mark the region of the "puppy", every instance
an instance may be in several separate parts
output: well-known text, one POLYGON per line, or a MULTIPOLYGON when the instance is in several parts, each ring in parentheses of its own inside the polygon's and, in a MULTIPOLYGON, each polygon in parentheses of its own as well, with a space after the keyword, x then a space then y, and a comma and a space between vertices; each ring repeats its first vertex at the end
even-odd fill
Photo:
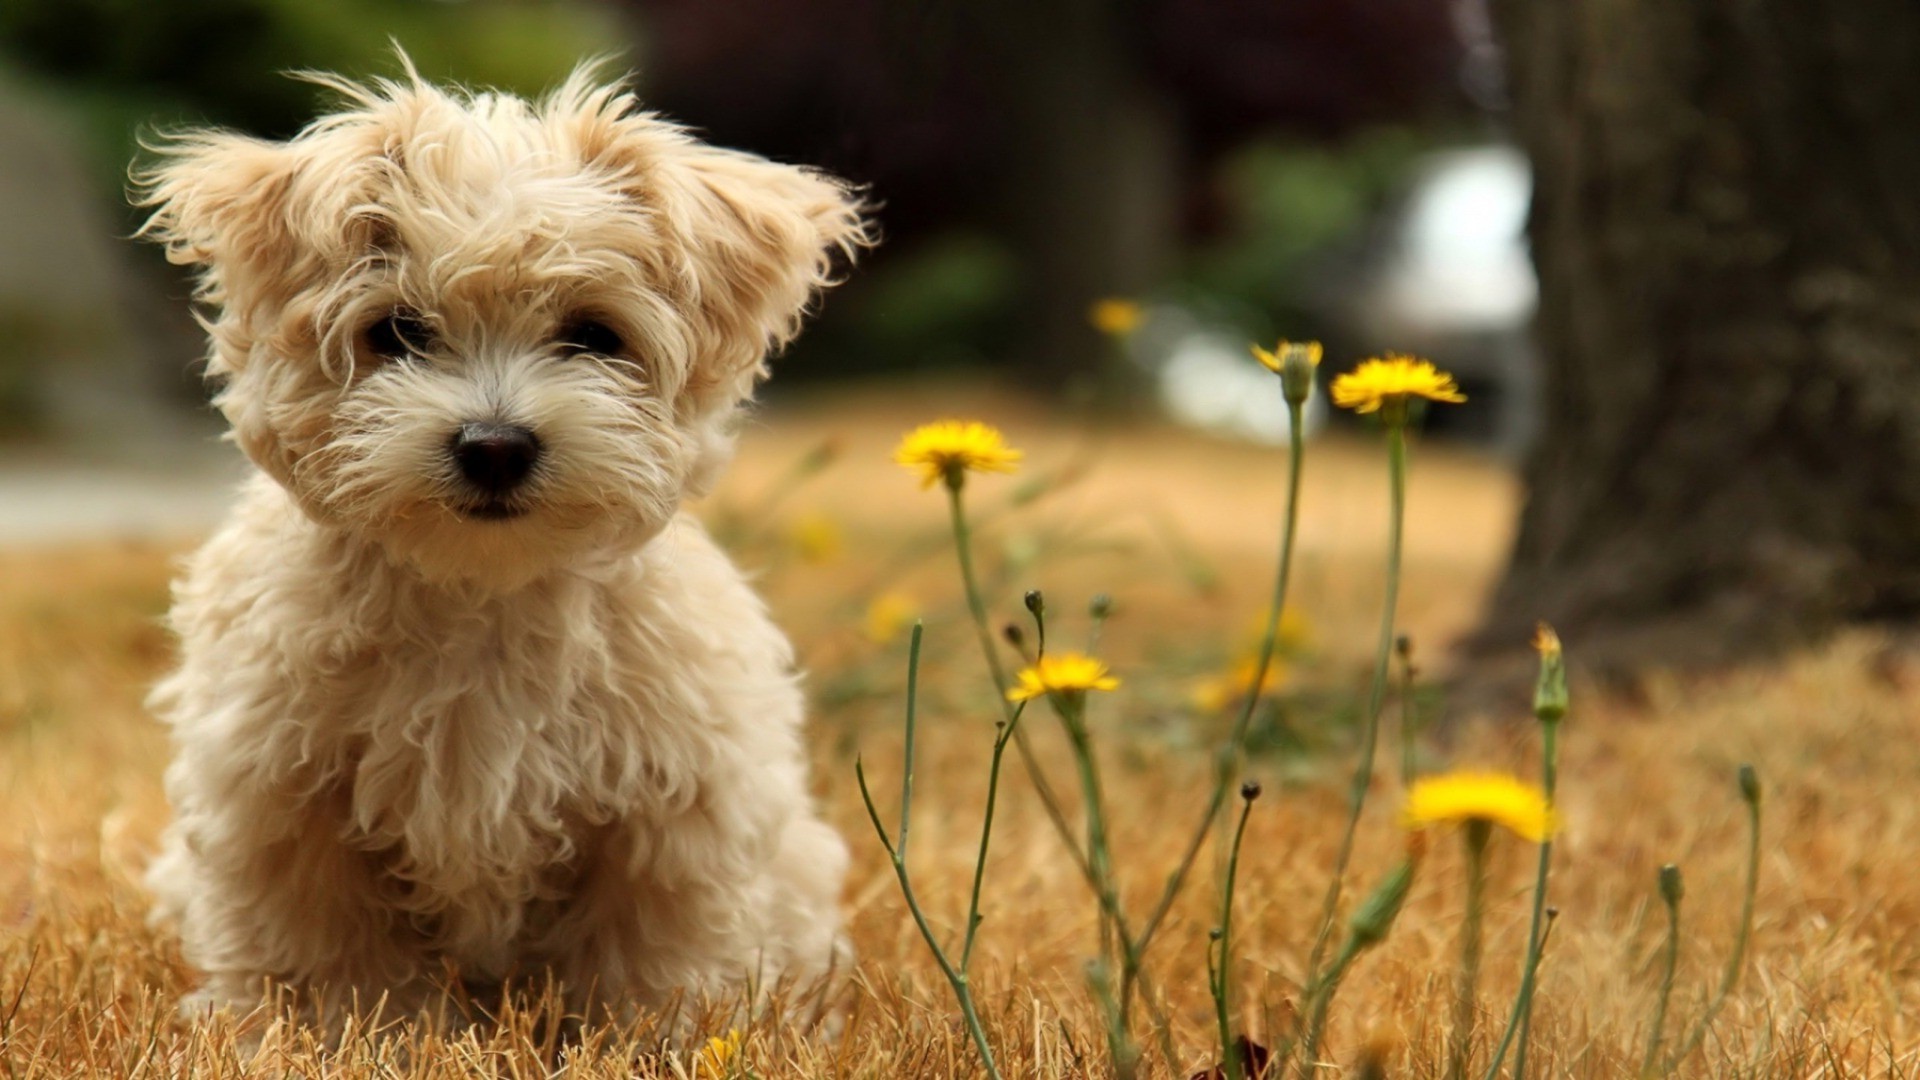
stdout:
POLYGON ((434 88, 409 69, 404 79, 361 84, 321 76, 344 103, 285 144, 207 131, 167 137, 135 197, 154 212, 142 232, 197 272, 218 406, 256 470, 228 521, 188 563, 171 611, 182 660, 151 697, 176 747, 165 785, 175 813, 148 879, 205 985, 184 1007, 252 1006, 280 986, 318 1003, 386 1002, 387 1015, 437 1008, 451 973, 468 987, 552 978, 571 1010, 613 1018, 668 999, 825 974, 844 950, 837 907, 847 850, 810 804, 792 651, 746 583, 681 504, 708 490, 728 458, 742 404, 838 264, 867 241, 861 205, 849 187, 817 173, 702 144, 583 69, 544 101, 434 88))

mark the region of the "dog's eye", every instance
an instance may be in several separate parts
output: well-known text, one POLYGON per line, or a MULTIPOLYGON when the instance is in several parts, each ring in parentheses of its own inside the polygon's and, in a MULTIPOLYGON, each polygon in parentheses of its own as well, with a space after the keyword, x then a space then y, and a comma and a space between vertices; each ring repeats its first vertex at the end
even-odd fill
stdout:
POLYGON ((565 355, 577 355, 586 354, 613 357, 620 355, 626 345, 620 334, 602 322, 592 319, 583 318, 571 321, 562 328, 556 339, 565 355))
POLYGON ((429 323, 417 312, 402 308, 389 313, 369 326, 364 333, 369 350, 388 359, 400 359, 426 353, 434 344, 435 336, 429 323))

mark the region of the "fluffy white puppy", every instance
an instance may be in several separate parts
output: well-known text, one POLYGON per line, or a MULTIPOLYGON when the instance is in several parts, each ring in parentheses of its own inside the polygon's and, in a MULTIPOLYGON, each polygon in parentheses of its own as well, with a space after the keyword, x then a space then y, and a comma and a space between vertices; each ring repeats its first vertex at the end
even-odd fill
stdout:
POLYGON ((227 524, 190 560, 171 611, 183 658, 151 698, 177 748, 165 781, 175 815, 148 879, 206 983, 186 1007, 255 1004, 280 985, 324 1003, 388 1001, 388 1013, 433 1007, 452 975, 472 987, 553 976, 571 1008, 605 1017, 672 997, 823 974, 843 950, 837 904, 847 852, 810 806, 791 649, 739 574, 680 504, 707 489, 727 459, 738 410, 841 256, 866 241, 860 204, 846 186, 817 173, 702 144, 583 71, 542 102, 432 87, 409 77, 364 85, 324 78, 344 104, 285 144, 208 131, 167 138, 139 196, 154 212, 144 232, 198 271, 219 406, 257 472, 227 524))

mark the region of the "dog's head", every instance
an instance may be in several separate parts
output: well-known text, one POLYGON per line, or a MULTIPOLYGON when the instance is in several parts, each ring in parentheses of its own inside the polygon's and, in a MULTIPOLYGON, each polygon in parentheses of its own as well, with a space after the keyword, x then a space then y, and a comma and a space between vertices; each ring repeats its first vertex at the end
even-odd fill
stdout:
POLYGON ((449 92, 409 78, 364 86, 327 78, 346 104, 283 144, 212 131, 173 136, 159 145, 160 163, 141 179, 140 202, 155 209, 143 233, 165 244, 172 261, 198 266, 212 344, 208 373, 223 385, 216 399, 243 450, 322 524, 364 535, 435 578, 512 586, 573 557, 640 544, 661 529, 685 497, 705 491, 730 453, 732 420, 775 351, 794 335, 812 296, 867 237, 859 201, 845 185, 814 172, 703 144, 584 70, 537 104, 504 95, 449 92))

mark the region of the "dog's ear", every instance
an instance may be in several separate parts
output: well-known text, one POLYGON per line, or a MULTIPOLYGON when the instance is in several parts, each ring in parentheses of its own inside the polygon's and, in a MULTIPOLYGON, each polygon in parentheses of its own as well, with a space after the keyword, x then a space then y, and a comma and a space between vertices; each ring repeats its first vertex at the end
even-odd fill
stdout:
POLYGON ((233 295, 236 280, 283 281, 295 253, 292 199, 299 168, 297 152, 290 146, 225 132, 209 131, 170 136, 148 147, 159 156, 156 163, 135 173, 135 204, 153 211, 137 235, 162 244, 171 263, 200 267, 200 299, 224 306, 245 299, 233 295))
POLYGON ((711 338, 703 361, 689 376, 695 390, 722 387, 737 398, 744 396, 764 369, 765 359, 795 337, 813 296, 838 282, 839 272, 872 240, 863 202, 854 188, 817 171, 773 162, 750 154, 691 143, 656 163, 650 173, 668 231, 682 252, 682 285, 711 338))

